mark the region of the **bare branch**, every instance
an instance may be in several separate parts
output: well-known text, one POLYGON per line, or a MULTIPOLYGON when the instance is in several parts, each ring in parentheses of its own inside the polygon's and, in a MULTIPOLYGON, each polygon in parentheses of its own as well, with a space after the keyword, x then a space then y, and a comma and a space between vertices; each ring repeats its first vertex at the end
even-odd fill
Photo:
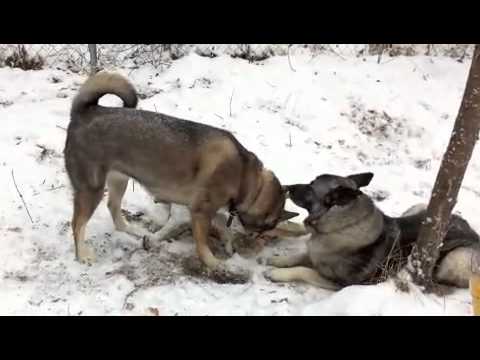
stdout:
POLYGON ((124 299, 123 306, 122 308, 127 310, 131 310, 131 308, 129 306, 128 300, 138 291, 142 289, 142 288, 134 284, 134 289, 129 292, 124 299))

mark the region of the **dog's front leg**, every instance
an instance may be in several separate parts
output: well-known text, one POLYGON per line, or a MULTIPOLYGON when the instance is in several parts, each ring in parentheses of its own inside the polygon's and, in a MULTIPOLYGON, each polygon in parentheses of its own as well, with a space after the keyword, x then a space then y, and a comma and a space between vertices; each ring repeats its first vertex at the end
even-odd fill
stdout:
POLYGON ((209 231, 211 223, 211 216, 203 212, 193 210, 191 218, 192 218, 192 228, 193 236, 195 240, 197 253, 200 259, 209 269, 213 269, 218 267, 222 262, 214 256, 210 249, 208 245, 208 241, 209 231))
POLYGON ((297 266, 311 266, 311 262, 307 252, 303 253, 283 256, 275 256, 267 259, 267 265, 272 266, 279 268, 287 268, 297 266))
POLYGON ((277 225, 275 228, 264 233, 266 235, 273 238, 280 237, 280 238, 285 237, 299 237, 304 236, 309 234, 304 225, 290 221, 286 221, 277 225))
POLYGON ((218 233, 219 238, 225 245, 225 250, 228 255, 231 256, 234 254, 233 241, 233 237, 231 231, 227 228, 226 224, 226 220, 222 213, 217 215, 212 221, 211 225, 213 229, 218 233))
POLYGON ((339 290, 341 287, 326 279, 319 275, 317 271, 313 269, 306 267, 299 266, 290 268, 276 269, 267 270, 264 274, 266 278, 274 282, 285 282, 302 281, 315 286, 318 287, 330 290, 339 290))
POLYGON ((191 225, 190 220, 178 220, 174 217, 169 217, 169 218, 163 227, 157 232, 151 236, 151 240, 156 243, 176 237, 190 229, 191 225))

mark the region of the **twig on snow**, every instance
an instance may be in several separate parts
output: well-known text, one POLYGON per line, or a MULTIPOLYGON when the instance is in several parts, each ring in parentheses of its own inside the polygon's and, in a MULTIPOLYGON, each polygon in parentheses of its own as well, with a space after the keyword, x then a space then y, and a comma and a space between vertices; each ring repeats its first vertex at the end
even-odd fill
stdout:
MULTIPOLYGON (((65 188, 65 185, 61 184, 63 185, 60 185, 56 187, 51 187, 51 188, 44 190, 47 192, 54 191, 60 189, 65 188)), ((41 194, 38 192, 34 194, 33 195, 35 196, 41 194)), ((42 186, 44 183, 43 181, 42 186)))
POLYGON ((53 191, 63 188, 65 188, 65 185, 61 184, 63 185, 56 186, 58 187, 53 187, 49 189, 45 190, 48 191, 53 191))
POLYGON ((34 224, 34 222, 31 216, 27 205, 24 199, 23 195, 20 191, 16 183, 14 175, 14 170, 12 168, 11 172, 11 175, 16 189, 19 196, 24 205, 26 211, 29 217, 32 224, 34 224))
POLYGON ((229 103, 230 113, 230 117, 232 117, 232 102, 235 88, 234 90, 233 88, 232 93, 230 99, 230 105, 229 103))
POLYGON ((127 307, 128 303, 128 300, 138 291, 143 288, 140 286, 138 286, 134 284, 134 289, 128 293, 125 297, 122 308, 128 310, 132 310, 127 307))

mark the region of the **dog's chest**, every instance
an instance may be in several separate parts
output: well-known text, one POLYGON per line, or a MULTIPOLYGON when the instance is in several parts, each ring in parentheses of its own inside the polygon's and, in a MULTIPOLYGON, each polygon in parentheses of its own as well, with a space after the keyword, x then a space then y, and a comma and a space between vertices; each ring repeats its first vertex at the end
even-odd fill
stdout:
POLYGON ((163 186, 158 186, 144 187, 152 196, 156 201, 160 202, 169 203, 173 203, 185 205, 190 205, 195 192, 194 186, 177 186, 168 184, 163 186))
POLYGON ((319 242, 318 239, 315 241, 309 240, 307 244, 308 253, 311 261, 317 271, 323 276, 329 279, 336 280, 347 277, 350 272, 350 268, 345 261, 346 259, 344 255, 340 254, 332 249, 327 239, 323 239, 319 242))
POLYGON ((379 244, 375 242, 370 245, 362 247, 358 249, 346 249, 339 251, 338 247, 335 245, 338 241, 335 235, 325 235, 312 241, 307 244, 309 257, 316 270, 324 277, 337 283, 345 286, 362 282, 369 278, 375 271, 377 263, 380 263, 383 259, 384 247, 382 243, 379 244))

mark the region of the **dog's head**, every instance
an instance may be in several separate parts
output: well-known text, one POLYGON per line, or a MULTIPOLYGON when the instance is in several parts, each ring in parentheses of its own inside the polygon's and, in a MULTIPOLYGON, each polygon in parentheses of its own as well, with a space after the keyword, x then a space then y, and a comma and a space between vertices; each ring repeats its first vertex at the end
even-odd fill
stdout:
POLYGON ((248 208, 243 211, 239 211, 239 220, 247 232, 252 233, 262 233, 276 227, 278 223, 285 221, 300 214, 288 211, 284 209, 286 198, 287 188, 282 187, 277 177, 270 170, 262 169, 261 174, 261 184, 258 193, 253 201, 248 208))
POLYGON ((320 175, 309 184, 298 184, 287 186, 288 193, 289 197, 296 205, 305 209, 309 212, 309 216, 305 220, 305 225, 309 225, 309 223, 320 218, 324 215, 335 205, 342 206, 348 205, 359 196, 363 194, 359 189, 368 185, 373 177, 373 173, 368 172, 364 173, 355 174, 345 177, 335 175, 327 174, 320 175))

